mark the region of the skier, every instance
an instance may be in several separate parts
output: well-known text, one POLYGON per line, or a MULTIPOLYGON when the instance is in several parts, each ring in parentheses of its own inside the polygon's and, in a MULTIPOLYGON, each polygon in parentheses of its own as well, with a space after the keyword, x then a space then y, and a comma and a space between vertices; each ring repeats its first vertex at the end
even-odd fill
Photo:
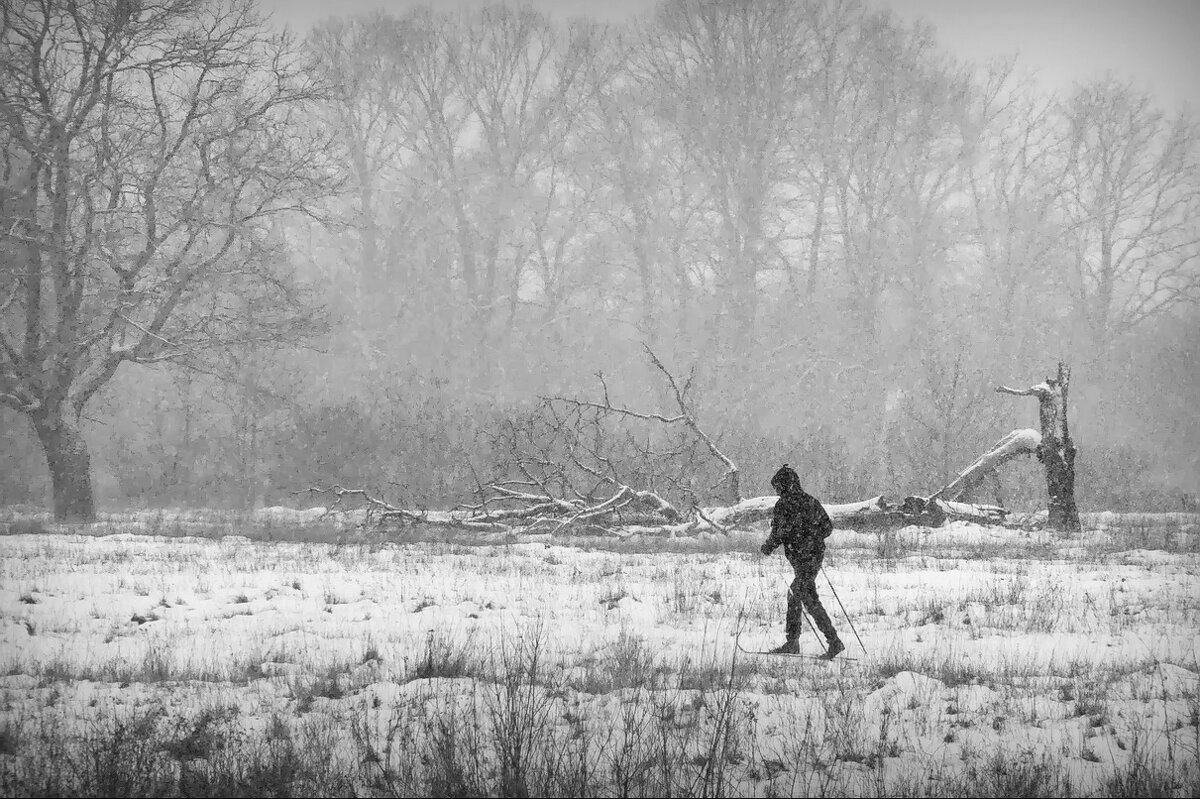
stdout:
POLYGON ((771 533, 760 548, 763 555, 769 555, 782 544, 785 555, 793 567, 795 576, 790 588, 785 625, 786 642, 771 652, 793 654, 799 652, 798 640, 802 630, 802 608, 806 609, 827 641, 827 650, 820 658, 831 660, 845 648, 817 595, 815 581, 825 553, 825 539, 832 531, 832 522, 820 502, 803 490, 796 472, 785 463, 772 478, 771 485, 780 496, 773 509, 771 533))

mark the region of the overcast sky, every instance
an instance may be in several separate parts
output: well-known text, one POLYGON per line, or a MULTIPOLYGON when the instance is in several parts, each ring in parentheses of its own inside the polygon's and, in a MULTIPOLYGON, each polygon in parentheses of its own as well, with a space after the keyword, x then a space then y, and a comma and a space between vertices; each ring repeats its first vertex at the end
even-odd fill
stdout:
MULTIPOLYGON (((1163 106, 1172 110, 1187 102, 1194 112, 1200 113, 1200 0, 866 0, 874 5, 889 5, 903 18, 925 17, 937 27, 939 40, 954 54, 966 60, 983 61, 995 55, 1018 53, 1020 65, 1037 73, 1049 89, 1067 90, 1075 80, 1087 80, 1108 70, 1153 92, 1163 106)), ((262 7, 301 32, 328 15, 348 15, 382 7, 400 14, 418 4, 450 10, 483 3, 467 0, 260 0, 262 7)), ((529 0, 529 4, 556 14, 583 15, 606 20, 618 20, 653 9, 654 0, 529 0)))

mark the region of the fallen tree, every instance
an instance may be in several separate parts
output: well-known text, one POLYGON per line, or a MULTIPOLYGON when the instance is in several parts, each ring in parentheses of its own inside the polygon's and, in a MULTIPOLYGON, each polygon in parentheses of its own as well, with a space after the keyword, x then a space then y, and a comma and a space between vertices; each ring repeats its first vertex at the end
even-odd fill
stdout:
MULTIPOLYGON (((565 501, 533 493, 508 495, 516 505, 499 506, 494 498, 486 509, 481 504, 446 510, 407 509, 392 504, 364 490, 335 486, 307 489, 309 494, 330 495, 335 499, 327 508, 331 513, 350 509, 342 504, 347 497, 357 497, 366 511, 364 526, 397 527, 420 525, 499 533, 581 533, 619 537, 646 532, 674 536, 708 532, 728 534, 768 522, 777 497, 773 495, 750 498, 730 506, 693 507, 683 514, 652 492, 638 491, 624 487, 607 500, 591 505, 578 501, 565 501)), ((938 527, 950 518, 984 524, 1003 524, 1008 512, 1002 507, 906 497, 901 503, 879 496, 860 502, 824 505, 836 529, 874 530, 895 528, 911 525, 938 527)))
MULTIPOLYGON (((474 501, 447 511, 414 510, 395 505, 362 489, 336 487, 309 490, 334 496, 330 511, 343 509, 343 499, 356 498, 367 511, 367 522, 382 525, 430 525, 489 532, 560 533, 565 531, 624 536, 632 531, 684 535, 705 531, 727 533, 768 522, 777 498, 773 495, 741 499, 738 467, 704 429, 689 396, 693 377, 680 381, 647 346, 646 355, 665 380, 675 407, 671 412, 644 411, 613 402, 603 374, 598 374, 601 398, 544 397, 531 413, 505 423, 492 442, 494 450, 505 454, 503 472, 477 484, 474 501), (722 471, 717 483, 700 492, 692 483, 705 452, 722 471), (719 488, 733 500, 729 505, 702 508, 696 498, 719 488), (615 434, 610 421, 642 426, 639 430, 615 434), (647 469, 650 463, 675 464, 669 468, 647 469), (663 493, 684 500, 672 502, 663 493)), ((1059 415, 1043 413, 1043 432, 1025 428, 1008 433, 941 489, 928 496, 909 496, 896 500, 881 495, 857 502, 825 505, 835 527, 843 529, 889 529, 908 525, 939 526, 949 520, 963 520, 986 524, 1005 524, 1009 512, 1001 506, 969 503, 959 500, 1004 464, 1021 455, 1045 456, 1045 420, 1061 420, 1065 441, 1065 411, 1059 415)), ((1062 400, 1049 383, 1023 391, 1001 387, 997 391, 1062 400)))

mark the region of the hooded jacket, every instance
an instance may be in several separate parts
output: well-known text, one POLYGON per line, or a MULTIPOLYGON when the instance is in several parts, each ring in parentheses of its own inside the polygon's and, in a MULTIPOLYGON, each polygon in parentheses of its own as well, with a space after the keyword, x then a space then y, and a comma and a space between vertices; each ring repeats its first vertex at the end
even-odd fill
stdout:
POLYGON ((785 464, 772 479, 772 484, 780 494, 773 510, 771 532, 761 549, 764 554, 769 554, 782 544, 786 556, 792 562, 806 560, 824 551, 824 540, 832 532, 833 526, 827 513, 819 501, 804 491, 794 470, 785 464))

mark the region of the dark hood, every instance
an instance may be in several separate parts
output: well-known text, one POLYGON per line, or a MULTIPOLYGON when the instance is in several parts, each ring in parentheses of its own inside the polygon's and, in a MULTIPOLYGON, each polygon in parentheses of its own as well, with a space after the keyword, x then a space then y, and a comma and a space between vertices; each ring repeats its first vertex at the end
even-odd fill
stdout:
POLYGON ((772 487, 783 496, 794 496, 804 494, 798 475, 788 464, 784 464, 775 474, 771 481, 772 487))

